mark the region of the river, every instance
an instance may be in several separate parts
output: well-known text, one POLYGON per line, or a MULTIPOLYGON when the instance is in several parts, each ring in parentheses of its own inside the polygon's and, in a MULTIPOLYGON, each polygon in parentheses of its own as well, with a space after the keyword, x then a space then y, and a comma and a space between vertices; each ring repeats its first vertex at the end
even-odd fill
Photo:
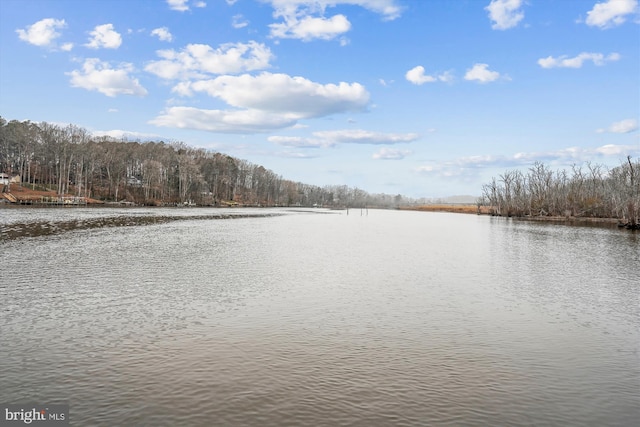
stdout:
POLYGON ((380 210, 327 211, 318 209, 175 209, 113 208, 0 209, 0 403, 68 403, 71 426, 376 426, 485 425, 632 426, 640 419, 640 233, 614 228, 570 226, 471 215, 380 210))

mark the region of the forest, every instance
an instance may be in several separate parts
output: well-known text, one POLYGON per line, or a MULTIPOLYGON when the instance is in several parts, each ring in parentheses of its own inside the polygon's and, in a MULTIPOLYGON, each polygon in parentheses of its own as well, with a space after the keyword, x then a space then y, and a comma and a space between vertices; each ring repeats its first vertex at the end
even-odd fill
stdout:
POLYGON ((482 196, 477 204, 488 207, 491 214, 510 217, 543 217, 552 216, 575 217, 615 218, 628 228, 638 229, 640 225, 640 159, 633 161, 630 155, 620 166, 610 169, 598 164, 573 165, 570 171, 553 169, 537 161, 528 171, 508 170, 482 187, 482 196))
MULTIPOLYGON (((143 142, 93 135, 85 129, 74 125, 63 126, 42 122, 6 120, 0 116, 0 173, 20 176, 21 186, 36 190, 52 190, 59 195, 69 195, 109 202, 124 202, 142 205, 170 206, 181 205, 226 206, 253 206, 396 207, 424 203, 400 195, 370 194, 363 190, 345 185, 320 186, 291 181, 262 166, 221 153, 193 147, 181 142, 147 141, 143 142)), ((543 217, 552 216, 575 217, 616 218, 631 228, 638 228, 640 221, 640 161, 629 157, 619 166, 611 169, 595 164, 574 165, 570 170, 553 170, 542 163, 536 163, 526 171, 509 170, 482 187, 482 195, 478 200, 478 210, 494 215, 512 217, 543 217)))
POLYGON ((61 126, 44 122, 6 120, 0 116, 0 172, 13 176, 19 175, 23 186, 36 190, 55 190, 57 195, 69 195, 107 201, 163 206, 186 204, 192 205, 223 206, 237 205, 254 206, 395 207, 412 201, 400 195, 370 194, 363 190, 343 185, 321 187, 288 180, 262 166, 217 152, 191 147, 182 142, 145 142, 120 140, 107 136, 96 137, 85 129, 74 125, 61 126))

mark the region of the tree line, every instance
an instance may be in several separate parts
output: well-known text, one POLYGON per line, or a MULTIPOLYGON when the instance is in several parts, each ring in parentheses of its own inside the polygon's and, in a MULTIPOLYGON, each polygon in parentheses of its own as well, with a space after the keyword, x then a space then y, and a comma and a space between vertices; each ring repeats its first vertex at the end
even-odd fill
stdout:
POLYGON ((573 165, 570 171, 553 169, 537 161, 528 171, 513 170, 507 171, 482 187, 482 196, 477 204, 487 206, 492 214, 502 216, 551 216, 617 218, 630 228, 638 228, 640 224, 640 159, 633 161, 630 155, 620 166, 610 169, 598 164, 573 165))
POLYGON ((107 201, 124 201, 149 205, 173 205, 178 204, 268 206, 303 206, 354 207, 367 206, 390 207, 412 202, 401 195, 370 194, 363 190, 345 185, 317 186, 288 180, 262 166, 221 153, 192 147, 182 142, 149 141, 143 142, 93 135, 83 128, 73 125, 63 126, 42 122, 6 120, 0 116, 0 172, 20 176, 22 185, 35 190, 55 190, 58 195, 68 194, 107 201))

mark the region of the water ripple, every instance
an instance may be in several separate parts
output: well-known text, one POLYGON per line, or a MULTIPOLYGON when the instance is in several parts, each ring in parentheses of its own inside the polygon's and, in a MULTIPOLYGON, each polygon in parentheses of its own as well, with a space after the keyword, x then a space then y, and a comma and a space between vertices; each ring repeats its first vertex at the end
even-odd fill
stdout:
MULTIPOLYGON (((434 425, 631 425, 640 418, 638 384, 640 380, 636 268, 617 259, 635 252, 638 243, 611 230, 589 230, 582 238, 568 230, 492 221, 488 218, 370 210, 369 216, 289 214, 271 218, 247 217, 242 221, 211 221, 211 215, 184 214, 152 226, 81 226, 105 219, 61 217, 52 222, 77 224, 68 230, 30 238, 12 238, 1 241, 4 277, 0 286, 0 401, 65 401, 71 404, 71 425, 415 426, 434 425)), ((144 225, 151 215, 143 211, 126 219, 110 218, 116 223, 137 217, 144 225)))

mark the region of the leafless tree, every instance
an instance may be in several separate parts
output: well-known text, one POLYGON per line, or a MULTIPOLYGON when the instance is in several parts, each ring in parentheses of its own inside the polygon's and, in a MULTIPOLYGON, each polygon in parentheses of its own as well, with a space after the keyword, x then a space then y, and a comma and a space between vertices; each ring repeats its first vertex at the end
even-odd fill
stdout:
POLYGON ((493 215, 506 216, 551 216, 598 217, 617 218, 631 228, 638 228, 640 213, 640 160, 633 161, 629 155, 624 163, 608 171, 603 165, 586 163, 586 173, 582 165, 572 165, 571 175, 565 170, 553 171, 542 163, 536 162, 525 175, 518 171, 508 171, 500 175, 498 180, 494 179, 482 187, 482 197, 479 203, 489 207, 493 215))

